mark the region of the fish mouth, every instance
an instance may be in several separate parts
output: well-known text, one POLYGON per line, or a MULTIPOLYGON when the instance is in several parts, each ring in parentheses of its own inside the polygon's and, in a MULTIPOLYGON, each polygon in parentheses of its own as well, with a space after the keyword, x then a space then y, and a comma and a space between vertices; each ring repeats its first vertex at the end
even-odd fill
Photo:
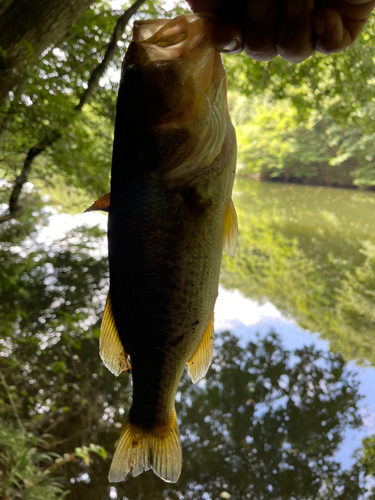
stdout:
POLYGON ((147 44, 149 61, 171 60, 175 60, 182 56, 187 58, 192 55, 193 51, 199 47, 205 39, 211 37, 211 33, 212 25, 209 17, 203 17, 196 14, 185 16, 179 16, 171 20, 167 19, 136 21, 134 24, 133 35, 133 39, 136 43, 147 44))
MULTIPOLYGON (((123 73, 134 73, 134 68, 137 67, 138 79, 135 83, 138 87, 143 86, 142 99, 147 98, 147 94, 152 94, 168 102, 172 94, 182 91, 179 98, 165 106, 166 110, 176 108, 179 100, 183 98, 185 92, 185 100, 189 98, 186 94, 196 94, 189 86, 203 91, 209 100, 209 104, 214 105, 217 98, 217 91, 222 87, 225 74, 220 54, 214 50, 212 43, 212 20, 207 16, 193 14, 186 16, 179 16, 172 20, 167 19, 135 21, 133 31, 133 39, 124 62, 123 73)), ((184 109, 178 109, 177 115, 179 119, 183 118, 184 111, 189 114, 189 102, 184 109)), ((170 116, 166 120, 174 118, 170 116)))
POLYGON ((190 62, 191 70, 195 85, 203 90, 209 98, 212 93, 213 87, 221 83, 225 75, 220 54, 213 49, 212 40, 213 23, 209 15, 194 14, 186 16, 179 16, 171 20, 162 19, 155 21, 151 20, 134 22, 134 41, 145 49, 149 63, 163 61, 173 61, 184 60, 190 62))

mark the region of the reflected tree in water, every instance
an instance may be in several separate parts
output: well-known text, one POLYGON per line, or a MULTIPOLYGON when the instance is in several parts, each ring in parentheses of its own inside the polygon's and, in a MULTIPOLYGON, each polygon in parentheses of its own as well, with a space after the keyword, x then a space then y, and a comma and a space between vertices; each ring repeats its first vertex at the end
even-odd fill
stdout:
POLYGON ((196 498, 203 484, 212 498, 219 498, 220 491, 227 490, 235 498, 252 498, 256 499, 277 498, 317 498, 318 493, 325 481, 339 473, 340 466, 331 458, 342 440, 345 427, 360 425, 356 405, 358 400, 357 385, 354 378, 346 369, 342 358, 331 353, 326 354, 309 347, 290 353, 283 348, 277 336, 273 335, 241 348, 236 338, 227 333, 219 338, 220 347, 216 351, 213 367, 208 374, 205 385, 199 386, 190 386, 185 381, 181 394, 183 430, 185 437, 184 444, 188 452, 184 455, 187 463, 185 473, 196 479, 197 491, 188 498, 196 498))
MULTIPOLYGON (((349 219, 351 206, 359 206, 354 193, 352 199, 345 193, 347 198, 342 206, 337 202, 336 214, 327 219, 328 211, 323 209, 325 203, 324 194, 317 190, 318 201, 315 208, 307 207, 306 202, 313 203, 313 194, 308 199, 304 187, 294 186, 275 188, 242 178, 236 185, 238 190, 235 202, 239 220, 239 236, 235 259, 224 256, 220 282, 228 289, 238 289, 247 297, 261 303, 268 299, 285 315, 294 319, 302 328, 317 332, 330 342, 330 348, 347 359, 375 365, 375 331, 374 326, 375 314, 375 236, 356 238, 349 220, 361 221, 359 208, 354 219, 349 219), (340 208, 346 215, 341 218, 340 208), (288 217, 284 214, 289 209, 288 217)), ((367 207, 367 216, 374 213, 367 207)), ((338 192, 337 199, 344 197, 338 192)))
POLYGON ((106 481, 111 457, 129 405, 131 392, 127 373, 115 378, 102 364, 98 354, 99 325, 106 293, 107 261, 97 256, 102 233, 97 229, 73 231, 58 243, 46 247, 38 242, 36 227, 44 224, 42 215, 34 212, 27 215, 28 223, 21 226, 14 220, 3 229, 0 254, 1 266, 0 313, 1 317, 0 358, 1 380, 0 384, 1 414, 0 472, 8 481, 0 480, 0 498, 38 498, 35 488, 28 480, 31 471, 26 463, 14 481, 9 475, 10 465, 23 450, 35 457, 33 474, 43 474, 43 487, 50 488, 50 499, 59 498, 56 482, 67 492, 69 500, 121 498, 133 500, 230 498, 241 499, 323 499, 329 490, 329 498, 356 499, 364 492, 363 478, 374 471, 373 441, 367 441, 351 471, 344 471, 333 456, 342 441, 346 429, 360 427, 358 383, 338 354, 319 352, 310 346, 290 352, 283 347, 278 337, 272 334, 242 347, 231 333, 217 334, 213 362, 204 380, 193 386, 186 373, 180 385, 176 405, 179 417, 184 459, 182 476, 175 486, 164 483, 150 471, 119 485, 111 485, 106 481), (16 450, 14 446, 14 435, 18 437, 16 450), (22 244, 22 253, 16 246, 22 244))

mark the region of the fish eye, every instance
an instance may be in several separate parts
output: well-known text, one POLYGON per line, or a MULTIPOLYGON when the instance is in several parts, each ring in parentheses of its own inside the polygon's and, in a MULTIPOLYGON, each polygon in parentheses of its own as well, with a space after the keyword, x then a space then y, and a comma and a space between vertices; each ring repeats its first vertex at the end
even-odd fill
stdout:
POLYGON ((143 72, 142 70, 138 65, 134 64, 130 64, 126 69, 124 76, 124 83, 127 85, 133 86, 135 87, 140 85, 142 81, 143 76, 143 72))

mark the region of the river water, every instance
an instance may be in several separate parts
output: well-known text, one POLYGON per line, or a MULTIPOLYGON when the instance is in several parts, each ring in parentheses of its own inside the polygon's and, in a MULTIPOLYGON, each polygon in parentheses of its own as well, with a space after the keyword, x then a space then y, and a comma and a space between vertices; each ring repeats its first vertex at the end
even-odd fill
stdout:
MULTIPOLYGON (((97 466, 96 473, 85 472, 70 481, 78 499, 88 485, 98 487, 98 498, 198 500, 240 499, 261 500, 320 500, 327 499, 358 500, 375 496, 366 496, 372 484, 375 467, 375 331, 375 194, 351 190, 267 183, 237 178, 233 196, 239 223, 239 235, 235 257, 223 257, 220 291, 215 310, 215 344, 213 362, 205 378, 193 385, 186 373, 179 386, 176 402, 183 452, 183 465, 181 477, 176 484, 166 484, 150 471, 117 485, 109 485, 107 479, 109 460, 97 466)), ((106 226, 106 217, 99 214, 85 214, 74 218, 74 225, 84 222, 106 226)), ((61 233, 65 220, 67 229, 73 225, 71 216, 54 216, 49 232, 58 227, 61 233)), ((108 437, 97 443, 112 452, 114 426, 112 422, 108 428, 108 437)), ((124 385, 128 379, 123 373, 117 380, 124 385)), ((47 233, 42 235, 44 241, 49 241, 47 233)))
MULTIPOLYGON (((375 443, 375 330, 375 194, 341 189, 267 183, 237 178, 233 196, 240 224, 236 256, 223 258, 220 289, 215 310, 215 346, 212 366, 203 380, 193 386, 186 376, 179 386, 176 408, 179 416, 184 458, 182 475, 179 481, 167 489, 149 472, 143 482, 133 477, 124 484, 125 499, 142 498, 187 499, 318 500, 329 499, 354 500, 373 498, 375 443)), ((113 488, 113 499, 121 491, 113 488)))
POLYGON ((375 312, 375 194, 347 189, 264 183, 242 178, 236 181, 234 199, 238 214, 239 226, 238 249, 234 259, 224 258, 222 273, 222 286, 216 309, 216 330, 229 330, 240 338, 243 346, 249 341, 256 342, 273 332, 279 337, 283 346, 291 352, 311 345, 325 353, 336 353, 343 358, 359 383, 358 393, 363 397, 358 404, 358 412, 363 422, 354 429, 347 425, 333 456, 345 469, 355 463, 354 451, 361 447, 361 439, 375 434, 375 312))

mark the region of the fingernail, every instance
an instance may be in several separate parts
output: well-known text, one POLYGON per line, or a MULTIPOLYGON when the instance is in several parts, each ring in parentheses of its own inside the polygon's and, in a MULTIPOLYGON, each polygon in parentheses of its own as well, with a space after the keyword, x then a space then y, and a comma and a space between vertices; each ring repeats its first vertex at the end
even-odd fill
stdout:
POLYGON ((325 20, 317 17, 314 17, 313 20, 313 28, 316 34, 319 36, 323 35, 325 31, 325 20))
POLYGON ((229 42, 215 45, 216 50, 220 52, 231 54, 237 53, 242 51, 242 43, 240 39, 236 38, 235 38, 230 41, 229 42))

